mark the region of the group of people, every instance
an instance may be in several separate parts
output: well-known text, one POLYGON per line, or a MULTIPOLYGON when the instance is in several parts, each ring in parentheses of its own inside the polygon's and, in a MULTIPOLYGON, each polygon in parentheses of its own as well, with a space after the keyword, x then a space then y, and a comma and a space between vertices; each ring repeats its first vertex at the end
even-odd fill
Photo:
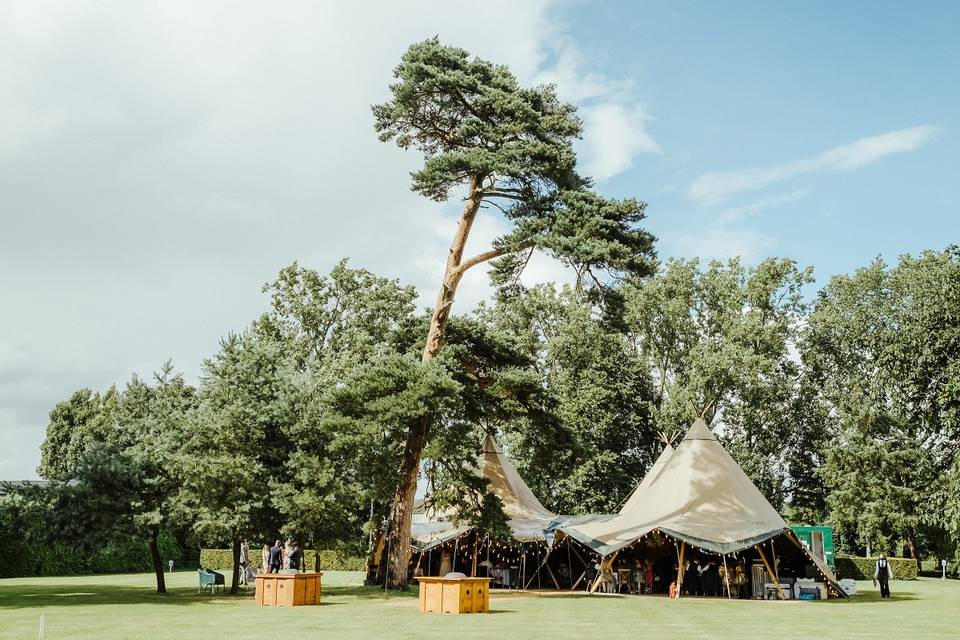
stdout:
POLYGON ((638 558, 628 567, 622 564, 615 568, 602 566, 600 562, 590 562, 586 568, 587 588, 596 583, 598 592, 625 592, 642 594, 667 593, 673 595, 688 595, 722 597, 726 595, 728 587, 731 597, 750 598, 750 577, 743 562, 728 562, 726 567, 720 562, 708 559, 690 560, 684 563, 679 592, 677 588, 678 567, 675 561, 671 571, 670 565, 638 558))
MULTIPOLYGON (((278 538, 272 546, 264 544, 262 550, 262 571, 269 573, 278 573, 282 570, 303 570, 304 552, 293 539, 288 539, 281 547, 281 542, 278 538)), ((240 566, 244 575, 250 567, 250 544, 245 538, 240 541, 240 566)))
POLYGON ((682 595, 723 596, 724 567, 712 561, 702 561, 687 561, 684 566, 681 587, 682 595))

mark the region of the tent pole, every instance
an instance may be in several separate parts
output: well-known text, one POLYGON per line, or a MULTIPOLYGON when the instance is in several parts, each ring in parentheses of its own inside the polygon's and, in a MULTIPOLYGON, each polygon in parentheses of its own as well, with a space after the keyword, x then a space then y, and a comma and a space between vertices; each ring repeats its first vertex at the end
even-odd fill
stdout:
MULTIPOLYGON (((760 556, 763 563, 768 573, 772 577, 776 576, 775 575, 760 546, 755 544, 754 547, 757 551, 760 556)), ((782 590, 780 586, 779 581, 775 579, 775 585, 779 595, 782 600, 786 600, 785 595, 782 590)))
POLYGON ((522 555, 521 560, 521 579, 519 584, 522 590, 526 588, 524 586, 525 582, 526 553, 523 543, 521 543, 521 551, 522 555))
POLYGON ((731 593, 728 570, 726 562, 726 554, 722 554, 722 558, 724 567, 724 575, 726 586, 728 599, 732 598, 731 597, 731 593))
POLYGON ((474 531, 473 551, 473 555, 471 569, 471 577, 477 577, 477 556, 478 552, 477 535, 474 531))
POLYGON ((486 577, 490 577, 491 565, 489 560, 490 554, 490 541, 489 534, 487 534, 486 537, 486 577))
POLYGON ((606 564, 606 557, 602 556, 599 564, 599 568, 595 577, 592 583, 588 585, 588 593, 592 593, 596 592, 600 585, 604 567, 606 564))
POLYGON ((545 560, 545 567, 555 586, 557 590, 560 590, 561 588, 556 578, 548 564, 547 564, 545 560))
POLYGON ((414 573, 415 575, 418 568, 419 568, 422 562, 423 557, 423 553, 422 551, 418 551, 418 559, 414 569, 414 573))
MULTIPOLYGON (((539 573, 542 568, 546 567, 547 571, 550 572, 552 578, 552 573, 547 563, 550 555, 550 551, 544 556, 543 562, 537 565, 537 572, 536 576, 531 576, 524 587, 525 590, 534 579, 536 577, 538 581, 538 589, 540 584, 540 577, 539 573)), ((554 583, 556 584, 556 580, 557 579, 553 578, 554 583)), ((538 550, 538 562, 539 560, 539 548, 538 550)), ((559 586, 556 587, 559 589, 559 586)))
POLYGON ((430 574, 432 562, 432 547, 428 552, 428 557, 427 570, 426 575, 429 576, 430 574))
POLYGON ((590 590, 591 593, 596 592, 601 583, 601 578, 605 569, 611 569, 614 561, 619 552, 619 549, 612 554, 602 560, 599 572, 590 590))
MULTIPOLYGON (((540 576, 541 570, 542 565, 537 567, 536 576, 538 584, 538 596, 540 595, 541 587, 541 580, 540 576)), ((537 544, 537 561, 539 565, 539 559, 540 555, 539 544, 537 544)), ((544 565, 547 561, 546 556, 543 561, 544 565)))
POLYGON ((459 535, 455 540, 455 545, 452 563, 451 571, 456 573, 456 568, 458 551, 459 539, 459 535))
POLYGON ((677 589, 677 597, 679 598, 681 594, 684 570, 684 567, 685 541, 681 541, 681 545, 678 549, 678 555, 679 559, 678 564, 677 589))
MULTIPOLYGON (((585 578, 586 574, 586 570, 584 570, 581 574, 579 578, 573 583, 570 589, 571 591, 575 590, 581 581, 585 578)), ((571 576, 572 578, 572 573, 571 576)))
POLYGON ((775 573, 775 579, 779 584, 779 563, 776 554, 774 546, 774 540, 771 538, 770 540, 772 563, 775 573))
POLYGON ((572 564, 570 545, 570 539, 568 535, 566 538, 567 545, 568 567, 568 578, 570 581, 570 590, 573 591, 572 564))

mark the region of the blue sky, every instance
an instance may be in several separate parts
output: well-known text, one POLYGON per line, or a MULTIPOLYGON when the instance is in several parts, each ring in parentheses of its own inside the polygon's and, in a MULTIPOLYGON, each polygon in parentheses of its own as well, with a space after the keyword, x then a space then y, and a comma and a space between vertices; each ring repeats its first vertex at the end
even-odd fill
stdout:
MULTIPOLYGON (((369 106, 387 99, 392 69, 410 43, 434 36, 511 68, 523 83, 556 82, 560 96, 577 104, 586 125, 579 158, 603 194, 644 199, 660 256, 743 257, 749 264, 775 254, 814 267, 820 285, 873 259, 945 246, 960 239, 958 200, 960 3, 590 2, 569 0, 486 0, 480 8, 468 0, 292 1, 269 6, 250 0, 168 0, 160 3, 6 0, 0 18, 0 297, 0 479, 34 477, 50 408, 82 386, 100 390, 152 372, 169 358, 193 382, 225 333, 244 329, 269 303, 260 287, 293 261, 325 272, 344 256, 353 264, 416 286, 426 306, 435 296, 459 206, 428 202, 409 190, 409 174, 421 160, 416 155, 376 141, 369 106)), ((473 269, 461 284, 455 312, 466 312, 491 292, 483 269, 473 269)), ((474 225, 468 251, 483 251, 507 226, 487 211, 474 225)), ((525 283, 570 279, 570 273, 542 256, 529 266, 525 283)))
MULTIPOLYGON (((814 267, 820 285, 832 274, 848 272, 879 255, 893 261, 900 253, 941 248, 960 239, 959 127, 960 117, 960 48, 954 29, 960 22, 960 5, 953 3, 894 3, 646 2, 572 5, 569 19, 572 34, 587 55, 609 75, 634 82, 651 118, 646 127, 663 153, 637 156, 631 169, 600 185, 619 195, 636 194, 650 203, 650 228, 661 237, 660 254, 710 254, 748 253, 753 260, 770 255, 786 256, 814 267), (689 189, 703 174, 765 170, 810 158, 862 139, 917 127, 932 127, 915 133, 912 151, 892 152, 849 169, 823 167, 799 172, 761 187, 737 192, 718 202, 697 202, 689 189)), ((892 139, 883 148, 895 148, 904 140, 892 139)))

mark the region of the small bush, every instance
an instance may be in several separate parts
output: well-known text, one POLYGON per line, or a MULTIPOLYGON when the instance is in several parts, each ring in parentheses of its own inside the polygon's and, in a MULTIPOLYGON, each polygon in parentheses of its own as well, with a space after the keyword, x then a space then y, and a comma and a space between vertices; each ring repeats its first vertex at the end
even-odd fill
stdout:
MULTIPOLYGON (((877 558, 869 558, 850 556, 837 556, 836 561, 837 578, 849 578, 857 580, 873 580, 877 558)), ((887 558, 893 573, 893 580, 915 580, 918 574, 916 560, 909 558, 891 557, 887 558)))
MULTIPOLYGON (((319 550, 320 560, 320 569, 334 571, 366 571, 366 560, 361 557, 350 556, 340 550, 319 550)), ((200 566, 212 569, 225 569, 232 568, 233 558, 231 549, 202 549, 200 553, 200 566)), ((262 569, 262 548, 250 548, 250 566, 262 569)), ((317 552, 312 550, 304 550, 304 565, 307 570, 313 570, 317 552)))

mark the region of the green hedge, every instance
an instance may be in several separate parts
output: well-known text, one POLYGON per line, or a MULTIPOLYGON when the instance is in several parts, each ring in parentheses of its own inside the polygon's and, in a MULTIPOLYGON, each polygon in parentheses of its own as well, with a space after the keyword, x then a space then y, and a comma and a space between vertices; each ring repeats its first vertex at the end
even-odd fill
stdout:
MULTIPOLYGON (((61 544, 40 545, 18 541, 10 547, 9 562, 0 562, 0 578, 9 577, 75 575, 109 573, 126 573, 149 572, 153 570, 148 544, 145 540, 130 540, 118 543, 109 543, 93 551, 79 547, 61 544)), ((169 532, 161 532, 158 542, 163 563, 174 558, 177 567, 195 566, 195 561, 184 560, 188 553, 169 532)))
MULTIPOLYGON (((366 571, 366 560, 361 557, 351 556, 337 550, 320 550, 320 570, 343 571, 366 571)), ((233 558, 231 549, 201 549, 200 556, 200 566, 212 569, 227 569, 232 568, 233 558)), ((250 548, 250 566, 262 569, 262 548, 250 548)), ((309 570, 313 569, 317 552, 310 550, 304 550, 304 566, 309 570)))
MULTIPOLYGON (((838 578, 851 578, 857 580, 873 580, 877 558, 869 558, 850 556, 836 556, 836 567, 838 578)), ((893 580, 916 580, 918 573, 916 560, 909 558, 887 557, 893 572, 893 580)))

